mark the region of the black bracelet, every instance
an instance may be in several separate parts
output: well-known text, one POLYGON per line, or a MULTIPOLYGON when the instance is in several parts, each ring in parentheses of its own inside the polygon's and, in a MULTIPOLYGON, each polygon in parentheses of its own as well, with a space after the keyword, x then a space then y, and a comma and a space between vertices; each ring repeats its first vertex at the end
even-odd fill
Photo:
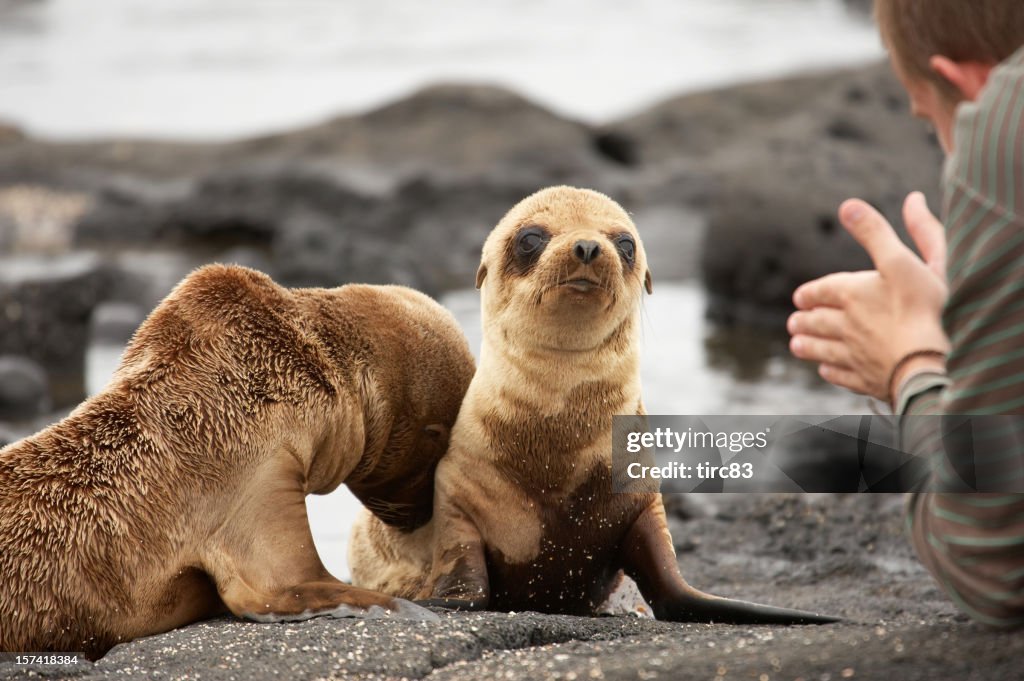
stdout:
POLYGON ((934 357, 941 358, 944 362, 948 356, 947 352, 933 349, 924 349, 911 352, 905 355, 896 362, 891 371, 888 382, 887 390, 887 394, 890 399, 890 406, 895 406, 894 383, 899 370, 910 361, 919 357, 934 357))

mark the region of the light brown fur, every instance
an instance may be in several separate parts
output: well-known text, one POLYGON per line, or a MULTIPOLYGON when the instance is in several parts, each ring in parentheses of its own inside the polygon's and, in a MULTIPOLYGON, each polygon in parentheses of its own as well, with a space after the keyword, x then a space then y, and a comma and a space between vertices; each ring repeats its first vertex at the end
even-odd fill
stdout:
POLYGON ((258 272, 238 267, 207 266, 185 279, 138 330, 110 384, 61 422, 0 452, 0 651, 64 650, 100 654, 117 642, 166 630, 228 610, 239 616, 263 619, 302 619, 316 613, 355 614, 405 608, 390 597, 342 584, 325 570, 314 548, 305 512, 304 495, 329 492, 343 482, 384 520, 409 530, 425 522, 431 513, 434 471, 474 367, 466 342, 452 316, 427 297, 406 288, 351 285, 335 289, 284 289, 258 272))
MULTIPOLYGON (((475 596, 451 588, 446 579, 466 557, 461 545, 485 546, 490 576, 508 569, 517 573, 551 554, 553 541, 566 551, 598 543, 612 548, 618 538, 608 537, 603 520, 585 507, 605 503, 612 516, 627 512, 610 492, 611 415, 642 413, 639 377, 639 300, 650 277, 637 233, 628 215, 608 197, 591 191, 555 187, 527 198, 507 214, 485 242, 478 282, 482 289, 484 337, 480 363, 452 435, 450 448, 437 470, 435 521, 413 534, 395 532, 366 515, 357 522, 350 549, 353 583, 408 597, 475 596), (543 225, 552 235, 540 260, 527 277, 509 263, 510 239, 525 225, 543 225), (571 537, 546 523, 551 512, 567 511, 583 490, 600 496, 577 509, 580 525, 571 537), (598 241, 602 253, 591 266, 581 264, 571 250, 580 239, 598 241), (637 241, 636 260, 630 268, 617 253, 613 238, 627 233, 637 241), (584 275, 603 285, 583 293, 559 283, 584 275), (593 489, 595 477, 609 482, 607 490, 593 489)), ((593 612, 605 598, 615 580, 587 578, 580 586, 579 603, 563 602, 560 611, 593 612)), ((523 581, 544 582, 553 602, 563 595, 537 571, 523 581)), ((490 590, 489 606, 499 608, 516 598, 490 590)), ((542 609, 548 595, 537 594, 530 609, 542 609)), ((631 515, 656 500, 652 493, 631 515)), ((550 574, 562 573, 561 568, 543 567, 550 574)), ((636 506, 638 500, 630 497, 627 506, 636 506)))
POLYGON ((651 291, 651 279, 636 228, 624 210, 606 196, 592 191, 557 186, 527 197, 504 217, 485 242, 477 285, 482 288, 483 342, 479 364, 453 430, 449 450, 437 468, 434 518, 413 534, 386 527, 364 512, 353 533, 350 560, 354 584, 450 607, 594 614, 618 584, 623 571, 633 578, 659 619, 767 622, 829 621, 809 614, 717 598, 690 587, 679 573, 660 495, 653 489, 626 494, 612 492, 612 416, 644 414, 640 391, 640 302, 644 288, 651 291), (532 265, 524 266, 518 246, 537 225, 551 237, 532 265), (635 257, 631 261, 618 246, 626 236, 635 242, 635 257))

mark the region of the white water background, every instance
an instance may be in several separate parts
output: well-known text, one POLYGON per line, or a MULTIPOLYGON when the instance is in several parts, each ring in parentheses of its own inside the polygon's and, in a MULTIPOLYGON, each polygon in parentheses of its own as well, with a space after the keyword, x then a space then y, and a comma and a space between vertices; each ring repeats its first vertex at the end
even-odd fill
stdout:
POLYGON ((682 92, 877 59, 883 51, 869 18, 850 12, 841 0, 459 0, 424 2, 397 0, 0 0, 0 116, 39 134, 63 138, 124 135, 168 138, 223 139, 289 129, 382 104, 438 81, 469 81, 506 85, 559 112, 587 121, 603 122, 635 112, 659 100, 682 92))

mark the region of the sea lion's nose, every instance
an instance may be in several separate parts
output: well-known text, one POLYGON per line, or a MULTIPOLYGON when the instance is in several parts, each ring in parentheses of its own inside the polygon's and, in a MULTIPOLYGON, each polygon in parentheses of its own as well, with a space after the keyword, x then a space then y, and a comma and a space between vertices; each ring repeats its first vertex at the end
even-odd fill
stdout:
POLYGON ((574 246, 573 253, 583 264, 588 264, 598 257, 600 253, 600 246, 598 242, 591 240, 579 240, 574 246))

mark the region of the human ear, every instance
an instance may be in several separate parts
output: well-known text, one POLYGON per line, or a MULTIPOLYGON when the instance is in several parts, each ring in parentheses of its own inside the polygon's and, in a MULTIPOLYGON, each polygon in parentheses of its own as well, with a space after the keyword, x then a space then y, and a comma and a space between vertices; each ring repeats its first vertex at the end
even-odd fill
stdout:
POLYGON ((976 100, 987 82, 994 65, 975 61, 958 62, 941 55, 933 55, 929 60, 930 67, 941 77, 950 83, 961 92, 966 99, 972 101, 976 100))

